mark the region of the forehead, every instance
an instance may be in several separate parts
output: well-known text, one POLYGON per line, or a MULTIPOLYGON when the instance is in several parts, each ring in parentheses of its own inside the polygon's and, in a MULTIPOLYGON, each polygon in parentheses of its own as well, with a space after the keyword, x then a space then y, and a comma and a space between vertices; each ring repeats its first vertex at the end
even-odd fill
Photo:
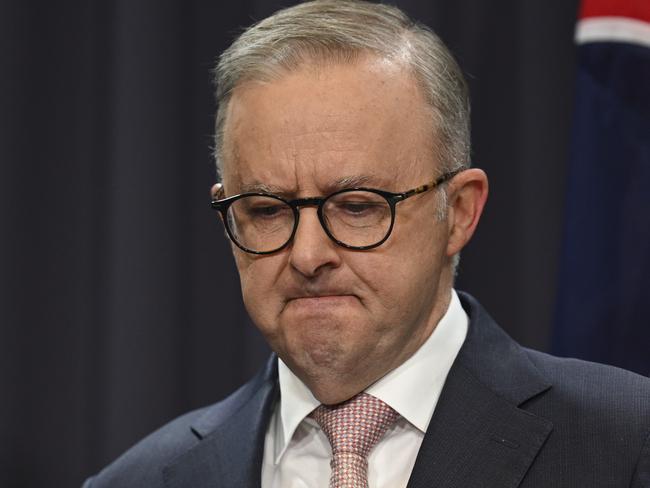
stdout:
POLYGON ((236 88, 227 108, 223 142, 224 180, 226 187, 260 183, 278 187, 300 188, 308 184, 323 186, 335 181, 359 178, 379 184, 394 181, 397 176, 417 173, 432 174, 435 166, 434 140, 430 110, 412 76, 400 63, 376 57, 370 57, 348 64, 315 64, 305 65, 270 82, 249 82, 236 88))

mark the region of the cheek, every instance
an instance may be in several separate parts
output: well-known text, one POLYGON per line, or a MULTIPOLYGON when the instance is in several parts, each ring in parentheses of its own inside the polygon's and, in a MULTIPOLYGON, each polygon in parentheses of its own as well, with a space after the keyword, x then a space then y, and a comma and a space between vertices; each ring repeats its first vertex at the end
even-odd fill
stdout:
POLYGON ((373 292, 374 297, 380 302, 374 307, 378 314, 389 313, 394 320, 405 320, 419 309, 428 308, 436 292, 438 279, 441 268, 444 247, 442 242, 434 242, 431 233, 417 235, 411 235, 404 238, 398 243, 386 248, 383 253, 368 254, 365 262, 356 263, 357 275, 362 276, 365 283, 373 292))
POLYGON ((245 306, 252 320, 260 329, 265 330, 272 326, 282 304, 277 292, 277 279, 280 269, 280 265, 274 257, 266 257, 258 258, 245 256, 236 253, 235 258, 240 277, 242 295, 245 306))
POLYGON ((409 260, 395 257, 392 252, 379 252, 380 248, 362 255, 349 265, 357 279, 362 282, 363 302, 373 322, 378 325, 382 324, 387 327, 392 327, 395 322, 402 319, 398 316, 403 312, 404 301, 410 298, 410 283, 412 279, 409 260))
POLYGON ((398 319, 401 320, 415 312, 414 308, 420 308, 420 298, 430 286, 432 274, 430 271, 430 267, 421 261, 417 262, 408 260, 403 260, 399 265, 391 269, 387 270, 383 278, 385 285, 383 290, 379 290, 385 307, 390 310, 391 314, 399 315, 398 319))

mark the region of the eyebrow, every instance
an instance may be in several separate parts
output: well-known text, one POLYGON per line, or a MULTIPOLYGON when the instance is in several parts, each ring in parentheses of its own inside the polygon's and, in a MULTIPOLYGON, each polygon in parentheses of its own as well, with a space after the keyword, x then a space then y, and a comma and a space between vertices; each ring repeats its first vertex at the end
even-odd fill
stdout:
MULTIPOLYGON (((335 192, 339 190, 362 187, 369 185, 382 186, 376 177, 369 175, 353 175, 343 177, 330 182, 325 185, 325 193, 335 192)), ((286 197, 296 194, 295 190, 289 190, 279 186, 258 182, 251 182, 253 183, 242 184, 239 190, 242 193, 266 193, 286 197)))
POLYGON ((260 182, 254 182, 256 183, 242 184, 239 190, 242 193, 267 193, 281 195, 286 195, 287 191, 278 186, 265 184, 260 182))
POLYGON ((375 177, 368 175, 357 175, 353 176, 349 176, 341 178, 335 181, 332 186, 338 189, 346 189, 358 187, 362 187, 369 184, 377 184, 377 180, 375 177))

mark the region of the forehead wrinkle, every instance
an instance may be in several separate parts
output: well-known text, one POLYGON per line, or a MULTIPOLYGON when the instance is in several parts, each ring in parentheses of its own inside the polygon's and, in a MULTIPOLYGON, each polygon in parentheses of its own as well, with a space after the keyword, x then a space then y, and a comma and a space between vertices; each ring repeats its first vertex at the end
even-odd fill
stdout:
POLYGON ((381 184, 381 180, 375 176, 371 175, 355 175, 343 177, 338 179, 333 182, 332 186, 336 189, 346 189, 358 187, 364 187, 364 186, 381 184))
POLYGON ((240 193, 265 193, 283 196, 289 195, 291 192, 279 186, 260 182, 254 182, 250 183, 245 183, 240 185, 240 193))
POLYGON ((352 127, 341 127, 342 123, 338 120, 337 127, 330 127, 331 124, 323 123, 316 127, 300 127, 292 128, 290 136, 294 144, 301 143, 320 142, 324 140, 331 144, 335 144, 331 149, 337 151, 355 149, 358 147, 358 142, 352 132, 352 127))
MULTIPOLYGON (((375 177, 377 176, 360 174, 342 177, 327 183, 323 187, 326 192, 334 192, 339 190, 346 189, 371 186, 371 187, 380 186, 384 183, 382 179, 375 177)), ((292 196, 300 191, 297 189, 289 189, 276 185, 260 182, 242 183, 239 189, 240 193, 267 193, 285 197, 292 196)))

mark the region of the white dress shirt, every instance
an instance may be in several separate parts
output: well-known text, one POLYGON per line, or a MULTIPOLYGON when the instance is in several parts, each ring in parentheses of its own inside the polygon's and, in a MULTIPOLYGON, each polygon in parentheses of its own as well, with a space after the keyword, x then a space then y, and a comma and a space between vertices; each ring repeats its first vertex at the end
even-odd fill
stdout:
MULTIPOLYGON (((400 414, 400 418, 371 451, 368 458, 368 480, 370 488, 395 488, 406 487, 420 446, 452 364, 467 335, 468 318, 461 305, 456 293, 453 289, 448 309, 428 339, 409 359, 364 391, 382 400, 400 414)), ((262 488, 327 488, 330 476, 331 447, 327 438, 316 422, 308 416, 320 403, 301 380, 291 372, 282 360, 278 359, 280 399, 277 403, 265 436, 264 455, 262 470, 262 488)))

